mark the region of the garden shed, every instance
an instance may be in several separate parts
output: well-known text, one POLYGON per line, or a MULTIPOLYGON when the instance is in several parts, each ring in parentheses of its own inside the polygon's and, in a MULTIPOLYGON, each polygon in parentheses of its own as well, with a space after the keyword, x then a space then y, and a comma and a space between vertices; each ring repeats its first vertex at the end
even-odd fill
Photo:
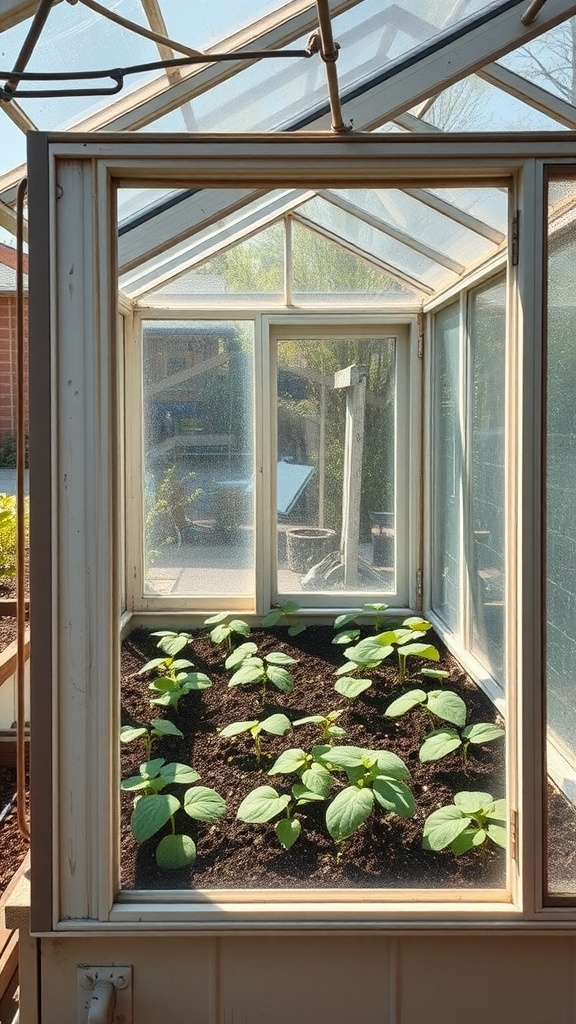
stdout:
POLYGON ((564 0, 419 3, 408 0, 253 0, 190 7, 179 0, 0 1, 2 48, 0 225, 19 246, 20 349, 24 351, 24 254, 29 278, 30 552, 30 878, 8 900, 6 926, 20 929, 20 1021, 24 1024, 183 1021, 217 1024, 327 1016, 336 1024, 370 1013, 386 1024, 485 1019, 543 1022, 576 1022, 576 706, 572 668, 576 646, 576 376, 574 267, 576 252, 576 5, 564 0))

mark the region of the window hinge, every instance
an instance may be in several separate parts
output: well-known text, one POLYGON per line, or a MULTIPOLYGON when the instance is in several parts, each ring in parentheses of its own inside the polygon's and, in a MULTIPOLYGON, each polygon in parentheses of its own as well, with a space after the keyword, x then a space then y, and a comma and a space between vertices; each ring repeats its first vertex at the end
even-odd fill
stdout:
POLYGON ((511 255, 512 263, 513 266, 518 265, 519 257, 519 226, 520 212, 516 211, 512 219, 511 255))
POLYGON ((422 359, 424 351, 424 314, 419 313, 417 318, 418 328, 418 341, 417 352, 418 358, 422 359))
POLYGON ((418 569, 416 573, 416 594, 417 598, 422 598, 422 588, 423 584, 422 575, 422 569, 418 569))
POLYGON ((518 813, 515 809, 511 811, 510 818, 510 842, 511 856, 514 861, 518 863, 518 813))

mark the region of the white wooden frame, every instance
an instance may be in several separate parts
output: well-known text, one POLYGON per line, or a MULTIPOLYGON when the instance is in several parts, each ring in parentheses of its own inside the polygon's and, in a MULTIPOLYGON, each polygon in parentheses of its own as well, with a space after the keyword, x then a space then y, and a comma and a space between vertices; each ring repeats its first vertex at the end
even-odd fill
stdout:
MULTIPOLYGON (((575 167, 576 145, 571 133, 559 136, 467 137, 354 137, 344 140, 311 136, 199 137, 192 142, 166 138, 38 136, 31 140, 30 191, 35 207, 43 196, 50 215, 49 269, 53 305, 44 325, 52 350, 52 465, 52 489, 45 494, 55 522, 54 534, 45 537, 54 561, 51 638, 54 655, 49 677, 53 722, 36 720, 38 732, 53 727, 53 762, 44 766, 53 784, 53 837, 36 835, 38 859, 50 848, 54 888, 51 919, 40 931, 65 933, 167 931, 195 928, 200 931, 375 930, 382 932, 576 930, 575 909, 543 906, 541 883, 543 766, 541 682, 543 663, 542 633, 534 624, 534 596, 541 593, 540 503, 541 355, 544 163, 575 167), (509 892, 485 891, 466 893, 402 891, 243 891, 179 894, 135 893, 118 903, 118 753, 113 738, 118 730, 119 642, 118 476, 115 347, 116 274, 112 248, 114 180, 183 183, 215 187, 329 187, 334 184, 382 187, 398 180, 420 186, 442 181, 515 185, 522 218, 518 268, 511 275, 512 322, 509 371, 511 397, 507 430, 512 507, 509 519, 508 613, 509 649, 508 780, 512 811, 519 810, 518 860, 509 854, 509 892)), ((48 682, 45 676, 35 681, 37 707, 48 682)), ((37 544, 43 524, 36 519, 37 544)), ((46 240, 32 237, 32 248, 46 240)))

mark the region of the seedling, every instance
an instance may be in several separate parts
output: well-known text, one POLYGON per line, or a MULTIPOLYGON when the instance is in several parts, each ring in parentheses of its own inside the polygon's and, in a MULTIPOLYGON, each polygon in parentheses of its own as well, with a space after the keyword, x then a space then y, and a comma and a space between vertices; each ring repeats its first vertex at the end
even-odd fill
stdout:
POLYGON ((260 762, 262 756, 261 737, 262 732, 280 736, 284 735, 291 729, 291 723, 286 715, 279 713, 262 720, 240 721, 232 723, 217 731, 219 735, 226 738, 238 735, 249 731, 254 741, 257 761, 260 762))
POLYGON ((358 618, 364 615, 374 615, 374 632, 377 634, 384 624, 385 618, 383 614, 388 608, 387 604, 373 603, 367 603, 360 609, 345 613, 337 617, 334 622, 334 628, 341 631, 333 638, 332 643, 339 644, 343 644, 355 639, 360 636, 360 629, 355 628, 351 629, 344 629, 344 627, 357 622, 358 618))
MULTIPOLYGON (((167 655, 163 658, 155 658, 148 662, 137 674, 141 675, 154 670, 161 671, 160 675, 149 684, 149 688, 160 695, 151 699, 150 704, 177 708, 181 698, 190 692, 201 690, 209 688, 212 684, 208 676, 200 672, 188 672, 187 669, 194 667, 192 662, 186 659, 181 659, 167 655)), ((182 637, 187 637, 187 634, 176 634, 163 631, 159 647, 165 639, 172 648, 180 651, 181 647, 180 641, 182 637)))
POLYGON ((381 750, 372 750, 351 746, 329 748, 320 758, 320 762, 330 770, 344 770, 350 784, 340 791, 328 806, 326 813, 326 823, 329 834, 338 843, 355 833, 367 820, 376 806, 380 806, 388 813, 392 813, 404 818, 412 817, 416 808, 414 798, 405 781, 411 778, 408 768, 398 756, 389 751, 381 750))
POLYGON ((289 850, 300 836, 302 829, 301 821, 293 816, 296 809, 301 805, 317 801, 322 801, 324 797, 308 789, 302 784, 296 784, 291 788, 291 793, 281 795, 271 786, 259 786, 246 796, 237 811, 237 819, 249 823, 264 823, 284 813, 283 819, 275 825, 275 832, 278 840, 285 850, 289 850))
POLYGON ((257 656, 250 656, 243 659, 240 666, 230 679, 228 687, 257 684, 261 685, 261 700, 265 699, 267 682, 271 683, 279 690, 283 692, 289 692, 293 689, 294 683, 293 678, 289 671, 283 666, 297 663, 296 659, 282 652, 273 652, 261 658, 257 656))
POLYGON ((506 808, 504 799, 494 799, 489 793, 461 791, 455 795, 453 804, 442 807, 430 814, 424 824, 422 848, 434 851, 440 851, 449 847, 452 852, 458 855, 474 849, 486 854, 489 841, 502 848, 506 848, 506 808))
POLYGON ((152 636, 161 637, 156 646, 168 655, 173 658, 188 644, 193 640, 191 634, 184 632, 176 632, 168 630, 162 630, 151 633, 152 636))
MULTIPOLYGON (((226 810, 225 800, 214 790, 203 786, 193 786, 186 791, 182 800, 174 795, 161 792, 153 792, 136 798, 131 818, 131 828, 134 838, 140 844, 151 838, 170 821, 172 832, 161 839, 156 849, 156 861, 159 867, 169 869, 176 869, 192 865, 196 859, 196 844, 190 835, 176 833, 175 816, 180 809, 196 821, 213 822, 222 817, 226 810)), ((176 777, 173 781, 178 783, 184 781, 176 777)), ((191 770, 197 780, 199 775, 191 770)))
POLYGON ((214 625, 214 629, 210 632, 210 637, 215 644, 227 643, 229 652, 232 652, 233 645, 232 640, 234 634, 246 637, 250 635, 250 626, 245 621, 238 619, 232 619, 228 622, 225 622, 230 613, 225 612, 221 612, 205 620, 204 625, 214 625))
POLYGON ((132 791, 145 790, 145 794, 159 793, 169 784, 190 784, 198 780, 200 776, 195 770, 188 766, 178 763, 166 763, 164 758, 158 758, 142 763, 139 767, 139 775, 128 778, 121 781, 121 790, 126 791, 132 791))
POLYGON ((289 623, 287 632, 291 636, 295 636, 306 630, 307 626, 303 620, 294 618, 295 614, 300 610, 300 605, 296 602, 288 600, 273 608, 262 620, 262 626, 269 627, 277 625, 280 620, 284 618, 289 623))
POLYGON ((416 707, 424 709, 430 716, 438 718, 461 727, 465 725, 467 713, 465 702, 455 692, 448 690, 432 690, 427 693, 420 689, 414 689, 399 697, 389 705, 384 714, 392 718, 399 717, 416 707))
POLYGON ((132 742, 139 739, 143 739, 145 744, 146 758, 149 762, 151 754, 152 744, 155 739, 167 736, 175 736, 183 738, 183 733, 170 721, 166 719, 155 719, 147 726, 123 726, 120 731, 120 741, 124 743, 132 742))
POLYGON ((320 759, 331 749, 328 745, 317 745, 308 753, 300 748, 291 748, 281 753, 268 773, 269 775, 286 774, 298 774, 303 787, 303 791, 314 793, 323 798, 328 798, 332 783, 332 776, 327 767, 320 763, 320 759))
POLYGON ((330 743, 333 739, 346 737, 346 730, 336 724, 338 718, 344 713, 344 709, 330 711, 325 715, 318 714, 310 716, 294 721, 293 725, 296 726, 310 723, 319 725, 321 740, 330 743))
POLYGON ((498 739, 504 735, 504 730, 492 723, 478 723, 462 728, 460 732, 456 729, 440 728, 429 733, 419 751, 419 760, 424 763, 438 760, 461 747, 464 769, 466 770, 468 748, 470 744, 481 745, 498 739))

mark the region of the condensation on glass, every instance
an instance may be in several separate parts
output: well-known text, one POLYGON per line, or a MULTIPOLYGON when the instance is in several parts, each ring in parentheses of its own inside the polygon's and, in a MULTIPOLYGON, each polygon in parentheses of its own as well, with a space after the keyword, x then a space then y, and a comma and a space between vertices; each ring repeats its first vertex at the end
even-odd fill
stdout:
POLYGON ((576 663, 576 511, 575 492, 576 470, 576 370, 574 268, 576 261, 576 225, 573 212, 576 198, 576 178, 550 180, 548 194, 547 330, 545 426, 546 460, 545 490, 546 596, 546 671, 547 765, 549 778, 547 815, 548 853, 547 887, 549 896, 576 896, 576 858, 557 857, 558 836, 562 837, 562 848, 566 849, 566 833, 571 847, 576 850, 576 693, 574 667, 576 663))
POLYGON ((254 594, 253 468, 253 323, 241 321, 148 320, 143 324, 142 384, 143 406, 143 491, 144 592, 146 596, 250 595, 254 594))
POLYGON ((339 336, 278 341, 277 354, 277 456, 278 565, 277 592, 282 593, 341 591, 389 593, 396 587, 396 376, 397 342, 395 337, 360 339, 339 336), (340 386, 348 369, 350 386, 340 386))

